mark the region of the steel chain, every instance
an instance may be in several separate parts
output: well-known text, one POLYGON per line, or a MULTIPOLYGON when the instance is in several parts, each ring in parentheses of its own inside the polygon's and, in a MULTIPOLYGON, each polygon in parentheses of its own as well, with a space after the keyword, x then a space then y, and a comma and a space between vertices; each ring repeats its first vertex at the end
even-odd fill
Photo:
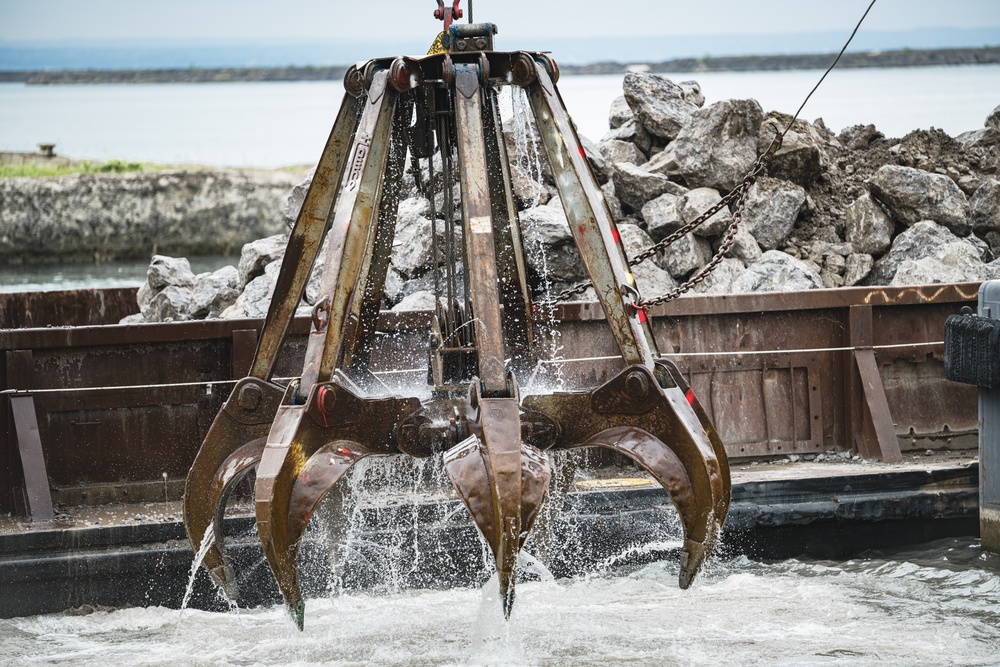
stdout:
MULTIPOLYGON (((718 265, 734 244, 745 206, 747 196, 750 189, 780 147, 784 133, 775 130, 776 134, 767 150, 759 156, 740 184, 724 196, 718 202, 691 221, 685 224, 657 243, 644 250, 628 262, 630 267, 634 267, 668 247, 703 224, 721 210, 736 199, 737 205, 732 214, 733 218, 718 250, 711 260, 697 275, 671 291, 651 299, 642 299, 637 305, 641 307, 647 307, 668 302, 688 291, 707 277, 718 265)), ((584 281, 562 291, 554 297, 538 304, 549 307, 572 296, 584 293, 591 285, 591 281, 584 281)))

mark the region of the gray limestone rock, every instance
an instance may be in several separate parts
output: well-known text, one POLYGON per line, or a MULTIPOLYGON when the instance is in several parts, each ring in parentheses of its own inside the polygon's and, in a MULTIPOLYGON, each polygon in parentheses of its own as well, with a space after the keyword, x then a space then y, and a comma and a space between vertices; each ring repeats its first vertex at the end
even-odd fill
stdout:
POLYGON ((668 79, 654 74, 629 72, 625 75, 623 83, 624 95, 629 106, 637 119, 650 134, 665 140, 671 140, 675 138, 688 117, 698 109, 698 105, 692 100, 692 93, 668 79))
MULTIPOLYGON (((694 220, 719 202, 721 198, 719 193, 716 189, 702 187, 693 189, 686 193, 682 209, 682 215, 685 222, 690 222, 694 220)), ((719 235, 724 232, 733 221, 732 215, 727 207, 723 207, 698 227, 693 232, 702 237, 719 235)))
POLYGON ((987 117, 984 123, 984 127, 995 130, 1000 131, 1000 105, 997 105, 987 117))
POLYGON ((221 312, 233 304, 240 295, 239 286, 239 275, 237 269, 232 266, 226 266, 215 271, 200 274, 195 278, 192 297, 191 315, 193 319, 213 318, 218 317, 221 312))
POLYGON ((297 218, 303 204, 305 197, 312 182, 315 172, 315 166, 300 183, 296 184, 288 194, 283 210, 283 214, 285 222, 289 227, 293 226, 297 218))
POLYGON ((1000 180, 991 178, 984 180, 972 196, 969 207, 969 221, 973 231, 987 233, 993 231, 1000 231, 1000 180))
POLYGON ((723 258, 713 271, 708 274, 702 282, 694 286, 691 292, 686 294, 698 293, 703 294, 727 294, 735 292, 734 285, 745 272, 745 266, 740 260, 731 258, 723 258))
POLYGON ((155 322, 161 322, 184 321, 192 319, 193 301, 193 293, 191 289, 174 285, 168 285, 150 300, 146 321, 155 322))
POLYGON ((680 192, 685 189, 670 181, 666 176, 645 170, 641 167, 625 162, 613 164, 613 180, 617 196, 623 205, 634 211, 641 211, 646 203, 667 192, 680 192))
POLYGON ((627 122, 633 121, 634 115, 624 95, 621 95, 612 101, 609 111, 609 127, 612 129, 617 129, 627 122))
POLYGON ((639 165, 646 161, 645 157, 639 149, 632 143, 615 139, 604 141, 598 146, 608 165, 613 165, 617 163, 630 163, 634 165, 639 165))
POLYGON ((845 237, 858 252, 870 255, 880 255, 888 249, 891 243, 895 225, 879 204, 869 193, 865 193, 851 204, 846 211, 845 222, 845 237))
POLYGON ((411 293, 391 308, 395 312, 410 311, 432 311, 436 308, 436 303, 434 295, 431 291, 422 290, 411 293))
POLYGON ((795 184, 767 177, 760 177, 749 192, 743 217, 744 224, 764 250, 771 250, 781 247, 793 228, 806 199, 805 189, 795 184))
POLYGON ((281 260, 275 260, 268 264, 262 273, 247 283, 242 293, 231 306, 221 312, 220 317, 225 319, 242 318, 262 318, 266 316, 274 291, 278 274, 280 270, 281 260))
POLYGON ((241 288, 257 277, 263 274, 266 266, 283 257, 287 243, 287 234, 279 234, 253 241, 244 245, 241 254, 237 269, 239 273, 239 287, 241 288))
POLYGON ((624 213, 622 209, 621 203, 616 194, 613 181, 611 179, 601 187, 604 198, 615 221, 622 221, 625 217, 624 213))
POLYGON ((550 198, 549 192, 543 184, 531 178, 526 171, 513 163, 510 168, 512 190, 517 205, 520 210, 547 203, 550 198))
MULTIPOLYGON (((647 297, 654 297, 669 291, 676 287, 676 283, 669 273, 655 263, 653 257, 631 268, 632 272, 636 279, 637 286, 641 294, 647 297)), ((618 226, 624 248, 628 257, 633 258, 651 245, 652 241, 649 236, 636 225, 624 224, 618 226)))
POLYGON ((884 134, 876 129, 873 124, 863 125, 859 124, 845 128, 838 136, 837 139, 841 145, 852 150, 868 150, 872 144, 877 141, 885 138, 884 134))
POLYGON ((683 175, 688 185, 714 188, 722 192, 729 192, 743 179, 757 158, 757 142, 763 116, 760 105, 753 99, 745 100, 724 100, 694 112, 686 120, 671 148, 678 173, 683 175))
POLYGON ((928 254, 917 259, 905 259, 900 264, 889 284, 895 286, 979 281, 985 277, 986 265, 981 261, 979 250, 965 241, 959 240, 930 248, 928 254))
POLYGON ((823 288, 823 281, 819 274, 805 263, 777 250, 767 250, 757 263, 749 267, 732 285, 733 292, 740 293, 778 291, 794 291, 823 288))
POLYGON ((856 253, 846 256, 843 280, 844 280, 844 286, 852 286, 858 284, 868 276, 874 265, 874 259, 871 255, 862 253, 856 253))
POLYGON ((522 232, 525 247, 526 261, 539 274, 547 274, 550 279, 563 282, 576 282, 585 277, 586 272, 577 249, 564 212, 561 208, 547 205, 526 210, 520 216, 522 232))
POLYGON ((864 282, 870 285, 887 285, 892 283, 896 274, 903 262, 910 260, 916 261, 933 255, 935 249, 957 242, 966 244, 979 256, 980 250, 966 241, 956 236, 945 227, 930 220, 917 223, 897 236, 888 252, 876 262, 874 267, 864 282))
POLYGON ((893 165, 884 165, 866 183, 875 198, 888 209, 894 220, 908 226, 924 220, 933 220, 960 234, 968 233, 967 206, 966 196, 952 179, 947 176, 928 172, 908 167, 893 165))
POLYGON ((641 213, 651 237, 657 241, 661 240, 684 223, 682 211, 686 192, 677 193, 667 192, 648 202, 641 208, 641 213))
POLYGON ((763 251, 750 231, 743 225, 739 225, 733 244, 726 256, 740 260, 744 266, 748 266, 758 261, 762 255, 763 251))
POLYGON ((581 146, 593 172, 599 183, 602 184, 610 178, 610 168, 597 144, 593 142, 585 136, 581 134, 578 136, 581 146))
POLYGON ((191 270, 189 261, 183 257, 170 257, 162 255, 154 255, 147 270, 147 284, 154 294, 169 286, 190 287, 194 284, 195 276, 191 270))
POLYGON ((610 131, 602 138, 602 142, 612 140, 618 140, 634 144, 643 153, 642 160, 645 161, 645 156, 649 155, 654 143, 654 139, 644 127, 635 120, 629 120, 619 127, 610 131))
POLYGON ((712 249, 708 241, 690 233, 683 236, 662 251, 661 263, 671 276, 679 280, 687 278, 696 270, 706 265, 712 257, 712 249))
MULTIPOLYGON (((824 149, 825 141, 821 132, 806 121, 796 120, 783 138, 781 146, 768 165, 768 174, 773 177, 793 182, 806 188, 818 179, 828 161, 824 149)), ((758 137, 757 148, 758 153, 762 154, 767 150, 775 136, 775 129, 783 130, 791 120, 790 116, 776 112, 770 112, 764 117, 758 137)))

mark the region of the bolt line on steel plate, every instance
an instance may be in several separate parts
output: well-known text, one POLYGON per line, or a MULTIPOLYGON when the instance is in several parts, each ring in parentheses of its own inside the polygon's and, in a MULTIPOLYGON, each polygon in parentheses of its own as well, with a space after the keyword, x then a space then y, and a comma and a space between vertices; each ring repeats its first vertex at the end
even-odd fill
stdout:
POLYGON ((678 510, 684 532, 679 584, 687 589, 712 551, 728 512, 731 488, 726 452, 714 426, 673 363, 661 357, 615 224, 557 88, 559 69, 545 53, 493 51, 494 24, 453 22, 458 3, 438 5, 446 27, 427 56, 376 59, 350 68, 345 77, 345 96, 289 240, 249 374, 238 383, 211 426, 187 477, 183 518, 193 550, 204 552, 203 566, 231 599, 239 596, 236 574, 225 558, 222 523, 226 502, 237 482, 253 471, 256 526, 267 562, 300 629, 305 611, 296 559, 306 524, 322 499, 355 463, 370 456, 442 457, 445 471, 493 553, 505 616, 509 616, 514 599, 517 558, 554 483, 546 451, 600 446, 630 457, 660 483, 678 510), (623 363, 617 375, 591 390, 536 393, 522 398, 518 389, 537 365, 540 345, 500 116, 498 91, 507 85, 524 89, 579 252, 599 299, 623 363), (396 227, 398 206, 408 157, 419 189, 429 198, 436 308, 430 323, 427 383, 419 392, 386 394, 371 371, 377 324, 396 227), (324 270, 300 376, 283 387, 272 379, 279 350, 327 234, 324 270), (206 534, 217 536, 204 550, 206 534))

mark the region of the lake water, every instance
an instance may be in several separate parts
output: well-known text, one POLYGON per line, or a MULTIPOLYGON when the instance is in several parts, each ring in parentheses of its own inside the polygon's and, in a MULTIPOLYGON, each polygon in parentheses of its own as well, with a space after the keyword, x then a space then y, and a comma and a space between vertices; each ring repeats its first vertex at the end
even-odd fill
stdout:
MULTIPOLYGON (((318 158, 343 95, 341 84, 335 82, 29 86, 21 84, 0 84, 0 150, 35 151, 38 143, 55 143, 57 152, 71 157, 266 167, 314 163, 318 158)), ((952 135, 982 127, 985 118, 1000 102, 1000 65, 954 67, 834 70, 802 113, 809 121, 821 116, 833 131, 858 123, 873 123, 888 136, 901 136, 916 128, 940 127, 952 135)), ((754 97, 767 110, 793 113, 822 72, 809 71, 667 74, 675 80, 699 80, 709 104, 720 99, 754 97)), ((606 132, 609 103, 622 92, 622 75, 562 77, 558 86, 581 132, 596 142, 606 132)))
POLYGON ((0 620, 0 665, 76 665, 94 660, 107 667, 134 665, 407 665, 616 665, 865 666, 996 666, 1000 660, 1000 558, 982 552, 976 541, 961 538, 842 562, 791 559, 770 565, 740 558, 726 562, 714 561, 690 591, 677 589, 677 564, 668 560, 633 571, 521 583, 511 623, 502 622, 493 579, 481 589, 413 590, 384 595, 354 594, 308 601, 305 632, 299 633, 282 608, 274 607, 226 613, 140 608, 73 616, 63 614, 0 620))

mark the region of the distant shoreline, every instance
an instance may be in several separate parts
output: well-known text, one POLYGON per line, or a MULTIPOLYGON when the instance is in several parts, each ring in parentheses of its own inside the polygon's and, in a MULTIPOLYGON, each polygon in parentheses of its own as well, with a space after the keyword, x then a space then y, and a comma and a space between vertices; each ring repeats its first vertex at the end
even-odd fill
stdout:
MULTIPOLYGON (((98 70, 0 71, 0 83, 25 83, 31 85, 84 84, 193 83, 294 81, 319 81, 342 80, 348 66, 290 66, 278 67, 98 70)), ((729 56, 675 59, 654 63, 633 63, 605 62, 586 65, 560 65, 561 72, 568 75, 620 74, 633 70, 682 73, 772 71, 812 69, 825 69, 833 61, 835 53, 756 56, 729 56)), ((845 53, 837 68, 887 68, 1000 64, 1000 46, 977 48, 934 49, 852 52, 845 53)))

